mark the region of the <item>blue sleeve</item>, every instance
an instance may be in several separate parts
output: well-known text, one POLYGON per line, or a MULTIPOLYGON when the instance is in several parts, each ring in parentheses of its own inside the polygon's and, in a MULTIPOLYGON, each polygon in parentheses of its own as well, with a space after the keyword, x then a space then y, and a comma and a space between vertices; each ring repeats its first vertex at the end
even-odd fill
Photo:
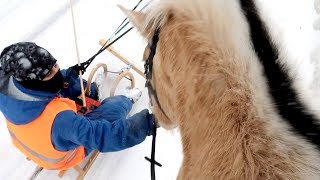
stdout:
POLYGON ((74 149, 81 145, 85 147, 88 150, 98 150, 101 152, 110 152, 122 150, 138 144, 145 140, 146 136, 151 135, 153 117, 149 114, 148 110, 144 110, 126 119, 126 117, 131 108, 132 104, 130 100, 123 96, 114 96, 106 99, 96 110, 85 116, 79 115, 74 112, 69 110, 61 112, 56 117, 52 129, 52 141, 56 149, 62 151, 66 151, 70 149, 74 149))
MULTIPOLYGON (((81 93, 80 79, 78 75, 73 69, 70 68, 68 69, 61 70, 62 75, 64 76, 65 80, 68 84, 68 88, 64 88, 60 93, 63 97, 67 97, 71 99, 76 99, 81 93)), ((94 83, 91 83, 91 93, 89 97, 93 98, 97 97, 98 93, 96 88, 95 87, 94 83)), ((84 87, 86 87, 87 83, 87 81, 85 80, 83 80, 84 84, 84 87)))

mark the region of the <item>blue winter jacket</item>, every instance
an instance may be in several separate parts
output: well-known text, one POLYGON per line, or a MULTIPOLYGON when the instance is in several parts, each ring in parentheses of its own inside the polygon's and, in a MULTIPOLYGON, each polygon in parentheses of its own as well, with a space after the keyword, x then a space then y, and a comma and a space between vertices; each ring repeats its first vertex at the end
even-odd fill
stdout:
MULTIPOLYGON (((122 150, 138 144, 145 140, 146 136, 151 135, 153 118, 146 109, 128 118, 127 115, 131 109, 132 103, 126 96, 116 96, 107 98, 101 102, 100 106, 92 112, 86 115, 80 115, 70 110, 63 111, 58 114, 55 119, 52 128, 51 137, 52 143, 57 150, 62 151, 66 151, 77 148, 79 146, 84 146, 87 154, 94 150, 98 150, 101 152, 109 152, 122 150)), ((66 77, 66 74, 71 75, 69 80, 70 84, 68 89, 62 90, 59 94, 55 94, 27 89, 22 86, 11 77, 5 74, 0 69, 0 110, 9 121, 17 125, 26 124, 35 119, 45 109, 47 104, 56 96, 71 97, 77 97, 80 93, 80 86, 77 75, 63 70, 62 72, 66 77)))

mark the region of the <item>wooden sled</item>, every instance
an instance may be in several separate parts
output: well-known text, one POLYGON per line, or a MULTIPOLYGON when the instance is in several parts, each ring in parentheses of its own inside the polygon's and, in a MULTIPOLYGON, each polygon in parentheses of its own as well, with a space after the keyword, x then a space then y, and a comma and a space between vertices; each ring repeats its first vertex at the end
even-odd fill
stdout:
MULTIPOLYGON (((87 162, 82 168, 78 165, 77 165, 73 167, 78 173, 77 180, 82 180, 90 169, 93 164, 98 156, 99 154, 99 150, 98 152, 97 150, 92 153, 91 153, 90 157, 87 162)), ((121 72, 112 85, 110 92, 110 96, 114 96, 116 88, 121 80, 126 77, 129 77, 131 81, 131 88, 134 88, 135 86, 135 80, 134 76, 128 71, 126 70, 122 72, 121 72)), ((91 72, 88 79, 87 83, 87 87, 90 87, 93 77, 97 70, 101 67, 103 67, 105 75, 105 79, 106 78, 108 69, 107 70, 107 65, 102 63, 100 63, 96 65, 96 66, 91 72)), ((67 170, 63 170, 59 172, 58 176, 61 178, 62 178, 67 170)), ((86 88, 85 91, 86 95, 89 95, 90 93, 90 88, 86 88)))
MULTIPOLYGON (((82 180, 90 169, 93 164, 98 156, 99 155, 99 151, 95 151, 91 153, 89 158, 82 168, 78 165, 74 166, 73 169, 75 169, 78 173, 77 180, 82 180)), ((126 77, 130 78, 131 82, 131 88, 135 88, 135 79, 132 73, 131 73, 127 70, 122 71, 113 83, 111 87, 110 94, 110 96, 114 96, 117 87, 122 79, 126 77)), ((107 65, 103 63, 100 63, 96 65, 96 66, 91 72, 88 78, 87 85, 87 86, 85 90, 85 94, 88 96, 90 93, 90 88, 87 88, 88 87, 90 87, 93 78, 97 70, 101 67, 104 69, 105 77, 106 79, 108 70, 107 65)), ((111 47, 110 46, 107 50, 119 59, 128 65, 129 64, 131 65, 133 70, 134 70, 143 77, 145 77, 144 73, 135 65, 133 64, 117 52, 111 47)), ((38 165, 30 178, 28 179, 32 180, 36 178, 39 173, 44 169, 38 165)), ((59 171, 58 175, 61 179, 63 177, 67 170, 63 170, 59 171)), ((105 42, 105 40, 99 40, 100 44, 103 45, 105 42)), ((27 160, 29 160, 28 157, 27 160)))

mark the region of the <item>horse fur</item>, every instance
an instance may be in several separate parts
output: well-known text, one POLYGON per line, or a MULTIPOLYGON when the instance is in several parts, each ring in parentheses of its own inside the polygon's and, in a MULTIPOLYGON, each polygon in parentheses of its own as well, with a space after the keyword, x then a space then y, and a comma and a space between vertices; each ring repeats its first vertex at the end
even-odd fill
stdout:
MULTIPOLYGON (((240 9, 238 1, 216 0, 161 0, 153 6, 145 13, 133 12, 122 8, 134 25, 150 45, 155 28, 160 27, 161 31, 154 60, 152 84, 156 91, 161 105, 168 118, 162 113, 157 104, 153 103, 153 111, 162 127, 169 129, 176 127, 180 128, 184 156, 182 165, 177 179, 282 179, 320 179, 320 161, 319 150, 312 144, 290 130, 290 126, 282 121, 266 89, 266 80, 262 71, 262 65, 258 62, 257 57, 252 49, 248 35, 248 25, 240 9)), ((147 46, 144 56, 145 60, 149 50, 147 46)))

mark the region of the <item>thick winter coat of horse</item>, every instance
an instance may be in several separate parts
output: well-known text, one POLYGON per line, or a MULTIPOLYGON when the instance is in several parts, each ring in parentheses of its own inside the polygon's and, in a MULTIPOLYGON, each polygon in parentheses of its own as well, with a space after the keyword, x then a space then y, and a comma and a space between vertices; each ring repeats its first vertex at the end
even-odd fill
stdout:
POLYGON ((181 132, 184 159, 177 179, 315 179, 320 179, 320 133, 319 122, 320 112, 310 108, 297 90, 294 82, 295 76, 285 64, 287 58, 278 41, 273 36, 266 22, 267 17, 261 15, 258 1, 252 0, 161 0, 144 13, 123 10, 148 43, 144 55, 145 60, 151 52, 154 52, 151 85, 155 91, 151 93, 151 99, 153 103, 153 111, 158 119, 161 126, 168 129, 179 127, 181 132), (153 51, 151 47, 157 47, 153 51), (159 41, 155 40, 158 35, 159 41))

